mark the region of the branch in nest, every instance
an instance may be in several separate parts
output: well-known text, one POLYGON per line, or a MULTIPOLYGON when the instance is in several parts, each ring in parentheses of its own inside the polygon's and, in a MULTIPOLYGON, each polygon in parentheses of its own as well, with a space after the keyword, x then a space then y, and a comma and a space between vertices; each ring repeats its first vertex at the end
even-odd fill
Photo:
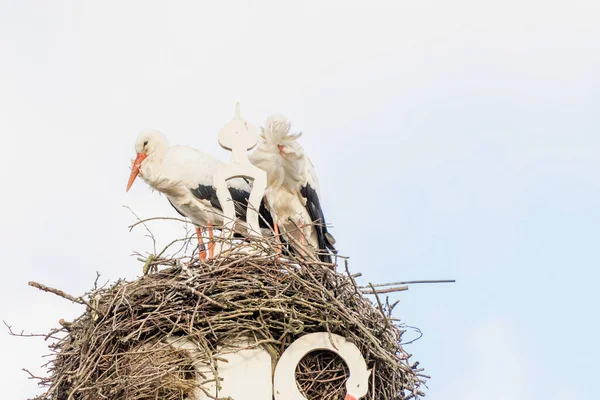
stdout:
POLYGON ((402 285, 419 284, 440 283, 454 283, 457 281, 453 280, 416 280, 412 281, 392 282, 390 283, 376 284, 365 286, 361 286, 361 289, 368 288, 372 286, 377 287, 382 287, 396 285, 402 285))
POLYGON ((84 305, 88 304, 80 297, 75 297, 64 292, 64 291, 57 289, 38 283, 34 281, 29 281, 28 285, 36 288, 43 291, 51 293, 69 300, 75 303, 78 303, 84 305))
POLYGON ((376 289, 375 286, 377 285, 371 285, 371 290, 365 289, 361 289, 362 294, 382 294, 394 292, 405 291, 409 289, 408 286, 402 286, 390 288, 382 289, 376 289))

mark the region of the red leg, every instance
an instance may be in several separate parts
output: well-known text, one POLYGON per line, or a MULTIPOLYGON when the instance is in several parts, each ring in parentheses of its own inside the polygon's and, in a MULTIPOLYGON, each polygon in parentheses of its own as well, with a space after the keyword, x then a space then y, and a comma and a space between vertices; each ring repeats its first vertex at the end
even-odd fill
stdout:
POLYGON ((208 250, 209 254, 208 256, 211 260, 214 256, 214 248, 215 246, 212 225, 209 221, 208 224, 208 228, 207 228, 209 236, 208 250))
POLYGON ((199 258, 204 260, 205 258, 206 260, 206 253, 205 246, 203 240, 202 234, 202 230, 200 227, 196 227, 196 232, 198 240, 199 248, 198 247, 199 253, 199 258))
POLYGON ((298 223, 300 234, 300 243, 305 246, 307 245, 307 243, 306 238, 305 238, 303 229, 304 227, 303 219, 301 218, 299 218, 298 223))
POLYGON ((279 231, 278 222, 276 221, 274 221, 274 230, 276 245, 276 250, 278 255, 277 255, 276 259, 278 260, 282 252, 281 246, 281 241, 279 231))

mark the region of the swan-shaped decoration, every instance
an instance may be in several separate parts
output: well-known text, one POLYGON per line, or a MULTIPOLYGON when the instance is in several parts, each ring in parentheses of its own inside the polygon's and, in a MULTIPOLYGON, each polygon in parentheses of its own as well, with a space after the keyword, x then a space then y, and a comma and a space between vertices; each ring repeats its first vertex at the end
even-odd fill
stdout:
POLYGON ((296 366, 306 354, 316 350, 327 350, 338 354, 347 364, 350 374, 346 383, 346 393, 345 400, 358 400, 366 395, 369 387, 369 378, 371 371, 367 369, 366 362, 357 346, 338 335, 319 332, 305 335, 293 342, 284 352, 280 358, 274 373, 274 384, 275 400, 307 400, 298 389, 296 382, 296 366))

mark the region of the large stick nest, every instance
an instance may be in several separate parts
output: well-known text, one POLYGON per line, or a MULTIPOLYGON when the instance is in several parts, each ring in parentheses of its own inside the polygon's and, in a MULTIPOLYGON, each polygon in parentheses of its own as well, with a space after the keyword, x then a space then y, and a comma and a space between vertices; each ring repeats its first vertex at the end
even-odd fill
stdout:
MULTIPOLYGON (((62 322, 64 336, 50 346, 55 356, 49 364, 50 377, 41 381, 47 392, 35 399, 43 400, 98 400, 115 399, 138 400, 179 400, 193 397, 192 393, 199 390, 194 379, 192 363, 204 361, 214 369, 217 347, 243 337, 252 337, 270 353, 274 363, 290 343, 304 334, 314 332, 328 332, 341 335, 358 346, 372 372, 369 392, 366 399, 409 399, 425 395, 419 389, 425 377, 401 346, 402 326, 397 319, 392 318, 390 305, 378 299, 375 305, 362 293, 351 275, 336 272, 322 263, 279 258, 271 251, 255 252, 252 243, 240 245, 255 253, 239 251, 208 261, 194 260, 190 266, 183 267, 172 259, 154 258, 149 263, 154 271, 134 281, 118 281, 110 287, 95 289, 80 299, 88 306, 85 313, 72 322, 62 322), (173 350, 164 339, 185 336, 201 349, 201 360, 191 359, 188 352, 173 350)), ((343 399, 348 370, 341 358, 331 352, 317 351, 306 356, 297 367, 298 388, 310 399, 343 399)))

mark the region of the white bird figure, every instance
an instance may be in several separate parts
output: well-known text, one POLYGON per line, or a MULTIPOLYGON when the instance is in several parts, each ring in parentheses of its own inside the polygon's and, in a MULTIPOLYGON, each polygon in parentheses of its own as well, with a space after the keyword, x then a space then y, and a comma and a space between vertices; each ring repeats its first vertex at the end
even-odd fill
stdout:
MULTIPOLYGON (((136 158, 133 164, 126 190, 128 191, 138 175, 149 185, 154 189, 164 194, 177 212, 191 220, 196 226, 200 249, 204 248, 202 240, 202 229, 206 227, 208 231, 210 241, 208 246, 209 258, 213 258, 214 248, 212 226, 218 227, 223 226, 223 218, 220 204, 213 183, 213 176, 216 169, 223 164, 211 156, 188 146, 170 146, 165 135, 158 130, 143 130, 138 136, 135 143, 136 158)), ((251 187, 245 179, 236 178, 227 181, 231 198, 235 203, 236 216, 243 222, 246 218, 246 210, 251 187)), ((268 228, 272 223, 271 217, 262 203, 259 211, 260 216, 261 228, 268 228)), ((200 257, 205 258, 207 253, 200 251, 200 257)), ((239 228, 241 224, 235 224, 239 228)))
POLYGON ((296 367, 303 357, 310 352, 317 350, 327 350, 338 354, 345 362, 349 370, 349 376, 346 382, 346 393, 345 400, 357 400, 365 396, 368 392, 370 371, 358 347, 341 336, 324 332, 317 332, 304 335, 295 341, 284 351, 279 360, 275 370, 273 379, 275 400, 306 400, 305 396, 300 392, 296 383, 296 367))
POLYGON ((305 252, 307 243, 318 256, 321 261, 332 263, 330 251, 335 253, 335 240, 332 235, 328 233, 325 220, 320 202, 320 188, 313 165, 297 141, 301 134, 289 134, 291 125, 283 115, 273 115, 268 118, 266 124, 262 129, 261 140, 256 149, 250 156, 250 162, 267 172, 267 188, 265 192, 268 207, 275 222, 274 227, 277 235, 280 228, 285 235, 290 235, 295 240, 288 240, 294 250, 301 253, 305 252))

